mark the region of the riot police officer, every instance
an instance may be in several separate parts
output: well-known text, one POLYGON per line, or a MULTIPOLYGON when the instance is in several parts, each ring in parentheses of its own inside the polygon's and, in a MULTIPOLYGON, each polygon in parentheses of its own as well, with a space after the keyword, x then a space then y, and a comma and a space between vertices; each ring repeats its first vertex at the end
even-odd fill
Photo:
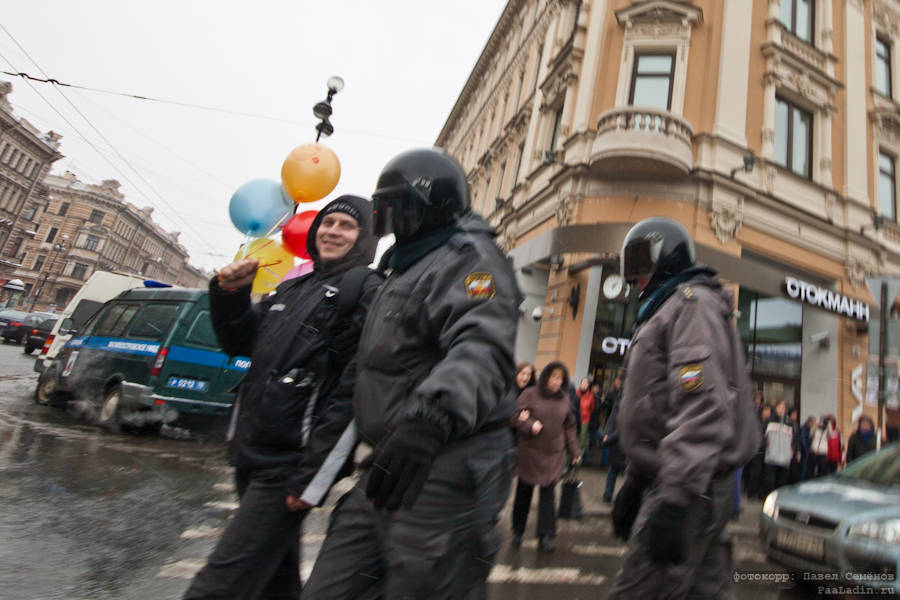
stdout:
POLYGON ((376 235, 393 231, 397 241, 380 262, 387 277, 371 308, 360 340, 354 402, 355 418, 361 438, 375 447, 368 472, 340 501, 331 518, 328 534, 302 597, 311 599, 414 598, 451 598, 482 597, 500 540, 494 524, 508 495, 512 468, 512 437, 507 423, 515 408, 507 392, 514 371, 513 350, 520 296, 510 265, 493 241, 493 228, 470 211, 467 183, 461 167, 441 150, 410 150, 392 159, 381 172, 373 198, 376 235))
POLYGON ((635 333, 626 357, 624 390, 619 415, 620 446, 628 461, 628 472, 613 509, 614 528, 619 535, 630 538, 624 563, 610 598, 731 598, 730 544, 722 535, 731 513, 735 470, 751 457, 760 441, 743 350, 733 321, 734 299, 706 266, 695 264, 695 247, 685 227, 667 218, 650 218, 636 224, 626 236, 621 255, 622 276, 640 291, 642 302, 637 315, 635 333))

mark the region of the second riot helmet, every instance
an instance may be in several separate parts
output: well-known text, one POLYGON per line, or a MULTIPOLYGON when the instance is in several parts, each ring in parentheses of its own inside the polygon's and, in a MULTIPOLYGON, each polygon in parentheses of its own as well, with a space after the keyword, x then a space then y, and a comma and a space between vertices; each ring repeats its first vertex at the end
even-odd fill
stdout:
POLYGON ((661 217, 652 217, 641 221, 632 227, 626 235, 620 257, 622 276, 631 284, 645 277, 649 282, 641 294, 649 294, 672 276, 693 266, 695 262, 695 250, 693 241, 685 227, 672 219, 661 217))
POLYGON ((463 170, 453 158, 437 148, 406 151, 389 161, 380 174, 375 191, 372 196, 374 213, 374 232, 377 237, 393 232, 399 240, 408 239, 420 233, 436 229, 454 222, 469 210, 468 186, 463 170))

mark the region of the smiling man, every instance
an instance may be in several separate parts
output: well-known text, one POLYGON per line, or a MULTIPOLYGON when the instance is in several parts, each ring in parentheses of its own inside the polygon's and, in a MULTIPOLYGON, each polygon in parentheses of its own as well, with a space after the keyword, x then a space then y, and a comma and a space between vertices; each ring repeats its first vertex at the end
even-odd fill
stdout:
POLYGON ((314 219, 307 238, 307 249, 314 264, 313 273, 280 284, 274 293, 255 306, 250 304, 250 288, 258 267, 257 260, 244 259, 225 266, 210 284, 211 316, 222 347, 231 355, 250 355, 253 361, 240 389, 236 418, 236 432, 231 450, 240 505, 204 568, 197 575, 186 594, 186 599, 300 598, 300 524, 309 509, 321 503, 334 481, 352 468, 351 453, 357 439, 352 421, 352 395, 356 374, 356 346, 370 304, 383 278, 366 267, 374 258, 376 241, 372 234, 372 203, 356 196, 341 196, 327 205, 314 219))

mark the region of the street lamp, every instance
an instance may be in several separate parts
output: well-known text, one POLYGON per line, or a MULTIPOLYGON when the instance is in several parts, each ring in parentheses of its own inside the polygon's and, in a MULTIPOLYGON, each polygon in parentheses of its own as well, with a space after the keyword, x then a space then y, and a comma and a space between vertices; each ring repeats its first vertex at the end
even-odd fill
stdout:
POLYGON ((327 80, 326 84, 328 91, 326 99, 315 104, 313 108, 313 115, 321 121, 315 127, 317 134, 316 141, 317 143, 322 135, 329 136, 333 133, 334 128, 329 119, 333 112, 331 103, 334 95, 343 89, 344 85, 343 79, 337 76, 332 76, 327 80))
MULTIPOLYGON (((32 300, 29 308, 29 312, 33 312, 36 303, 42 293, 47 280, 49 277, 53 267, 53 264, 57 256, 62 252, 66 250, 64 243, 55 243, 53 246, 52 253, 47 263, 47 267, 44 272, 39 286, 32 296, 32 300)), ((63 242, 69 237, 65 235, 63 236, 63 242)))

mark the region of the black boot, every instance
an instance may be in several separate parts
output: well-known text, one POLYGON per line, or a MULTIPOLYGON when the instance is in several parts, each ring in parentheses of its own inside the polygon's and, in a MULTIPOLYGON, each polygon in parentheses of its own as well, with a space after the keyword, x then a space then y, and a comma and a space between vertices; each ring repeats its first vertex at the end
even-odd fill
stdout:
POLYGON ((511 539, 511 546, 516 549, 520 548, 522 541, 522 533, 517 532, 513 531, 511 539))
POLYGON ((538 547, 539 551, 546 553, 552 553, 556 551, 555 537, 547 535, 540 538, 538 547))

